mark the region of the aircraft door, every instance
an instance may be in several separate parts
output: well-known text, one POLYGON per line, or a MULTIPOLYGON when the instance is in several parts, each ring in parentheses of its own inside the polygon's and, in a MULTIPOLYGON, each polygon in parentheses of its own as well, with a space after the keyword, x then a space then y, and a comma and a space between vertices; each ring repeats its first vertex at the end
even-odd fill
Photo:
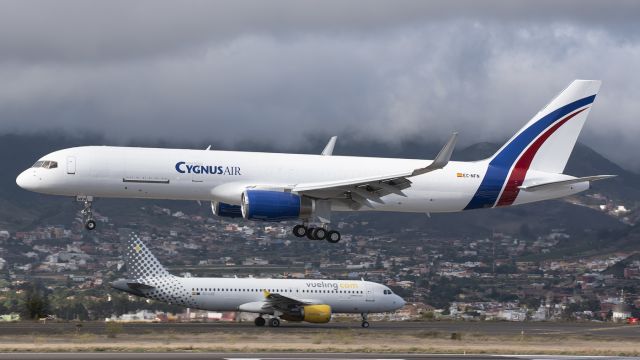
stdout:
POLYGON ((373 295, 373 291, 372 287, 370 283, 365 283, 365 301, 370 302, 374 302, 375 300, 374 296, 373 295))
POLYGON ((68 157, 67 158, 67 174, 75 174, 76 172, 76 159, 74 156, 70 156, 68 157))

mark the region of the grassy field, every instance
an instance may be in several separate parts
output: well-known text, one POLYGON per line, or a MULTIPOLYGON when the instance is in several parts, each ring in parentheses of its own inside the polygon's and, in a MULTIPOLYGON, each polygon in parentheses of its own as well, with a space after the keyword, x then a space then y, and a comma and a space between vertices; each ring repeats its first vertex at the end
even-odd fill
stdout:
POLYGON ((110 351, 123 351, 132 352, 157 351, 267 352, 271 351, 286 352, 384 352, 480 354, 540 354, 640 356, 640 342, 635 338, 619 339, 602 339, 591 336, 547 335, 486 336, 480 333, 449 333, 434 331, 396 330, 392 332, 372 332, 361 329, 320 329, 298 333, 292 332, 283 333, 275 329, 248 329, 243 333, 230 333, 220 329, 207 333, 163 332, 123 333, 118 325, 107 325, 105 334, 76 333, 48 335, 36 334, 14 336, 10 335, 0 335, 0 352, 110 351))

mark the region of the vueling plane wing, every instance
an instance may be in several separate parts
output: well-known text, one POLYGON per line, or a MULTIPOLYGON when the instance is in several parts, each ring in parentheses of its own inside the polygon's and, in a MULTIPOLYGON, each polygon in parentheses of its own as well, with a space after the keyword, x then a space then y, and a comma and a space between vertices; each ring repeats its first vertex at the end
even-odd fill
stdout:
POLYGON ((272 293, 265 290, 264 295, 266 300, 264 304, 268 307, 279 310, 286 310, 295 307, 306 305, 310 305, 314 303, 314 302, 295 299, 276 293, 272 293))
POLYGON ((349 192, 352 200, 363 206, 372 207, 370 201, 378 203, 384 203, 381 197, 392 193, 405 196, 402 190, 411 186, 410 177, 425 174, 429 172, 441 169, 447 165, 450 159, 456 143, 458 133, 454 132, 448 141, 435 158, 429 165, 421 168, 412 169, 405 172, 369 177, 348 179, 336 181, 297 184, 290 190, 313 197, 326 198, 341 197, 345 192, 349 192))

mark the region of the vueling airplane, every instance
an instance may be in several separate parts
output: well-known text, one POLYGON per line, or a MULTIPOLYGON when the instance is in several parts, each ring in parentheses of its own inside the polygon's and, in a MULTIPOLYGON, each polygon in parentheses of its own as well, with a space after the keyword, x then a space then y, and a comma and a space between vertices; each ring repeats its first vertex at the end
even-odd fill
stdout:
POLYGON ((268 325, 272 327, 279 327, 281 318, 288 321, 303 321, 313 323, 328 323, 333 313, 360 313, 362 317, 361 327, 370 327, 367 318, 368 313, 390 312, 401 308, 406 302, 384 285, 366 281, 278 279, 236 278, 206 278, 178 277, 170 274, 158 261, 136 234, 123 234, 124 254, 125 261, 130 278, 118 280, 110 285, 115 288, 139 296, 192 308, 214 311, 239 311, 259 314, 254 321, 256 326, 264 326, 267 321, 263 316, 269 314, 268 325))
POLYGON ((575 80, 535 116, 489 159, 467 162, 449 161, 456 142, 455 132, 433 161, 409 159, 333 156, 334 136, 321 155, 310 155, 200 150, 98 146, 68 148, 45 155, 17 177, 16 182, 21 188, 46 194, 72 196, 84 203, 85 226, 90 230, 96 227, 90 208, 94 197, 138 198, 210 201, 213 214, 223 217, 243 217, 250 220, 267 221, 297 220, 301 222, 292 229, 295 236, 339 242, 340 232, 329 228, 332 211, 450 212, 515 205, 568 196, 588 189, 591 181, 608 178, 614 175, 600 175, 577 178, 562 173, 600 87, 600 80, 575 80))

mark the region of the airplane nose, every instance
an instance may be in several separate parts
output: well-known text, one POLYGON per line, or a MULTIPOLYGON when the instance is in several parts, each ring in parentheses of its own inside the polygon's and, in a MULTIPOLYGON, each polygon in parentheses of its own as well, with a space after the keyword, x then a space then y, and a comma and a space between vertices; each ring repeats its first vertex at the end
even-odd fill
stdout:
POLYGON ((403 298, 399 297, 401 296, 396 295, 397 298, 396 303, 397 305, 398 303, 399 308, 403 307, 406 303, 403 298))
POLYGON ((26 170, 21 173, 20 173, 16 179, 16 184, 20 187, 26 190, 31 190, 31 191, 35 190, 36 180, 35 175, 31 173, 29 173, 29 170, 26 170))

